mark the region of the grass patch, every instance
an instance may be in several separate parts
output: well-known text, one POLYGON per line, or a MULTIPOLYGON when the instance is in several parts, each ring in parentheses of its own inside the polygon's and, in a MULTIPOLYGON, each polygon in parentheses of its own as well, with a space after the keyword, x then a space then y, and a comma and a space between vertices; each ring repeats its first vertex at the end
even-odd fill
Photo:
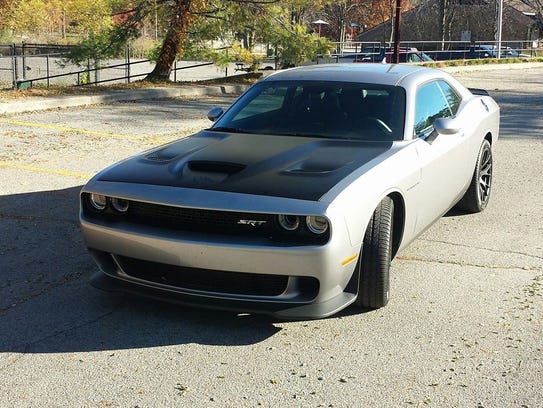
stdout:
POLYGON ((502 58, 498 59, 496 58, 474 59, 455 60, 441 61, 430 62, 424 63, 424 66, 432 67, 437 68, 449 67, 472 66, 494 65, 499 64, 517 64, 537 62, 543 62, 543 57, 536 57, 532 58, 502 58))
POLYGON ((136 81, 130 83, 109 85, 57 86, 52 86, 48 88, 41 85, 32 87, 26 90, 0 89, 0 102, 31 97, 50 97, 66 95, 89 95, 100 94, 112 90, 144 89, 154 87, 176 87, 200 85, 239 84, 252 84, 262 77, 262 73, 256 72, 208 80, 184 82, 160 81, 148 81, 144 80, 136 81))

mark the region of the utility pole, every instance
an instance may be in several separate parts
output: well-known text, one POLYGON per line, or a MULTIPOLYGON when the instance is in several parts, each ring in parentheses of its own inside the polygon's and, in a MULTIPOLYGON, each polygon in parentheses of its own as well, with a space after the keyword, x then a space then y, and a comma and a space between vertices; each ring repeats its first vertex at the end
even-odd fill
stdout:
POLYGON ((501 48, 502 36, 503 14, 503 0, 499 0, 498 2, 498 6, 497 27, 497 59, 501 58, 501 48))
POLYGON ((399 63, 400 40, 401 15, 401 0, 396 0, 395 20, 394 37, 394 53, 393 63, 399 63))

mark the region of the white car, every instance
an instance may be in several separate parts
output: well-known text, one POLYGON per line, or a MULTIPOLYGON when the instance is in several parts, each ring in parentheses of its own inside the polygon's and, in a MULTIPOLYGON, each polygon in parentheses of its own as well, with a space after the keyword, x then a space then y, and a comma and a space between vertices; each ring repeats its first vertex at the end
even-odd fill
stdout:
POLYGON ((214 109, 207 115, 215 122, 209 129, 122 161, 97 174, 81 191, 80 221, 86 245, 100 269, 92 283, 105 290, 120 290, 196 306, 273 314, 281 318, 318 318, 331 315, 354 303, 363 309, 384 307, 389 300, 389 270, 392 257, 455 205, 469 212, 482 212, 489 200, 493 173, 492 152, 499 133, 499 107, 484 90, 468 90, 444 71, 416 66, 381 64, 333 64, 296 68, 274 73, 252 86, 228 110, 214 109))

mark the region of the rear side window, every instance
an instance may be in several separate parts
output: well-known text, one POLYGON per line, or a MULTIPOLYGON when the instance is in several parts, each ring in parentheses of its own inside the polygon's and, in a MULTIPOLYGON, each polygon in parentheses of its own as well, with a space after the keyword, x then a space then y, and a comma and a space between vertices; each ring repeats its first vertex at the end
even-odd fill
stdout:
POLYGON ((416 95, 415 116, 415 126, 414 131, 416 136, 426 136, 431 130, 434 121, 438 118, 448 118, 456 115, 461 99, 454 89, 448 83, 441 81, 433 81, 422 86, 418 90, 416 95))

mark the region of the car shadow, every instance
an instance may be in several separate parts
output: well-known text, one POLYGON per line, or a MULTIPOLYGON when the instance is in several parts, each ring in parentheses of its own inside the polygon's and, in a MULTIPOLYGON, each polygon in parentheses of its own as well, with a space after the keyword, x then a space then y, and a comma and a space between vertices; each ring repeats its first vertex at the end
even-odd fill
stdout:
POLYGON ((89 279, 97 268, 86 250, 78 225, 78 199, 80 186, 66 189, 0 196, 0 220, 2 227, 0 241, 0 352, 33 353, 52 353, 133 349, 191 343, 215 345, 243 345, 259 343, 281 331, 270 317, 197 309, 123 295, 104 293, 90 286, 89 279))
POLYGON ((473 214, 467 211, 462 210, 455 207, 454 207, 442 216, 446 218, 451 217, 464 216, 473 215, 473 214))
MULTIPOLYGON (((541 108, 543 105, 543 95, 539 92, 523 92, 519 91, 514 93, 509 92, 505 93, 497 92, 491 93, 493 97, 499 105, 501 118, 500 125, 500 138, 525 139, 543 139, 543 121, 541 117, 541 108)), ((534 89, 538 88, 538 84, 534 84, 534 89)))

